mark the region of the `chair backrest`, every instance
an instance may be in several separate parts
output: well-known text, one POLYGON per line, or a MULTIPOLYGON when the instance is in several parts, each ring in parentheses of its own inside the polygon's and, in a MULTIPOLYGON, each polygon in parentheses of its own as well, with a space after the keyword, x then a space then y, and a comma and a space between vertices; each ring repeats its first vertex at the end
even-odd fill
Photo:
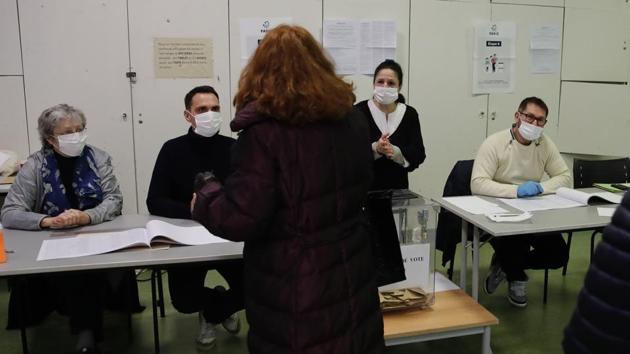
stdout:
POLYGON ((465 196, 471 194, 470 183, 474 161, 475 160, 459 160, 453 167, 447 179, 443 192, 443 197, 454 196, 465 196))
MULTIPOLYGON (((446 210, 440 209, 436 233, 436 248, 443 252, 442 261, 443 265, 454 258, 456 246, 461 238, 461 219, 446 210)), ((455 164, 446 181, 443 193, 443 197, 454 196, 465 196, 471 194, 470 183, 474 160, 460 160, 455 164)), ((469 231, 469 236, 473 233, 469 231)))
POLYGON ((574 181, 574 188, 581 188, 592 187, 593 183, 626 183, 630 181, 630 158, 619 158, 621 159, 599 160, 592 160, 574 159, 573 169, 574 181))

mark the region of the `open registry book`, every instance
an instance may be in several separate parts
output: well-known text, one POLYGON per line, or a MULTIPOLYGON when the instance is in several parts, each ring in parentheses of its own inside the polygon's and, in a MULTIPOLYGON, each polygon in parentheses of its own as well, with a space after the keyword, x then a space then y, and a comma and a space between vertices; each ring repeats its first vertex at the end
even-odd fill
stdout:
POLYGON ((224 242, 230 242, 210 234, 206 228, 200 225, 192 226, 178 226, 159 220, 150 220, 144 228, 137 228, 121 231, 88 231, 76 233, 72 237, 44 240, 40 249, 37 259, 38 261, 65 258, 69 258, 101 254, 133 247, 149 247, 153 244, 159 243, 164 244, 197 245, 224 242))
POLYGON ((583 191, 562 187, 557 190, 555 194, 525 198, 511 199, 499 198, 500 201, 517 209, 528 212, 533 211, 559 209, 585 206, 594 203, 612 203, 617 204, 621 203, 622 195, 608 192, 588 193, 583 191))

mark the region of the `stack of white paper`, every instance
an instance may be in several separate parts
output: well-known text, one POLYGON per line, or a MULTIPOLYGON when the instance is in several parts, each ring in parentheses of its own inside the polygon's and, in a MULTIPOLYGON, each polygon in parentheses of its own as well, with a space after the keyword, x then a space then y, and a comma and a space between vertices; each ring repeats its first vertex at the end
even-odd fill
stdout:
POLYGON ((503 198, 496 198, 499 200, 508 205, 520 210, 528 212, 534 211, 558 209, 579 207, 584 205, 579 203, 578 202, 555 195, 546 195, 546 196, 530 198, 509 199, 503 198))
POLYGON ((442 198, 445 200, 459 208, 476 215, 483 214, 489 214, 504 213, 508 211, 500 207, 496 204, 489 202, 483 199, 476 196, 463 196, 461 197, 448 197, 442 198))

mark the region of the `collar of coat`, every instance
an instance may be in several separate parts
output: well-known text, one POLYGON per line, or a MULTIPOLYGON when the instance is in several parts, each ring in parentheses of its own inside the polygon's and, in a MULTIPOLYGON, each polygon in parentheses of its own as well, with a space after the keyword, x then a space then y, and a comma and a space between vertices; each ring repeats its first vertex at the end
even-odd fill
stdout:
POLYGON ((230 124, 230 127, 233 132, 237 132, 256 124, 265 121, 269 119, 267 115, 258 113, 256 109, 256 102, 251 102, 244 107, 236 113, 234 118, 230 124))

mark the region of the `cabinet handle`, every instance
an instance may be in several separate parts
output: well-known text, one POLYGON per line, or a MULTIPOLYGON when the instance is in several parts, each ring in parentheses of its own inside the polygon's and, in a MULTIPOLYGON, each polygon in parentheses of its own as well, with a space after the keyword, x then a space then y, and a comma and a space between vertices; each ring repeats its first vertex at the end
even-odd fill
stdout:
POLYGON ((122 113, 121 116, 123 120, 123 121, 127 121, 127 115, 126 113, 122 113))
POLYGON ((480 119, 484 119, 485 117, 485 112, 483 111, 479 113, 479 117, 480 119))
POLYGON ((492 112, 490 116, 491 116, 491 120, 493 120, 493 122, 496 118, 496 112, 492 112))

